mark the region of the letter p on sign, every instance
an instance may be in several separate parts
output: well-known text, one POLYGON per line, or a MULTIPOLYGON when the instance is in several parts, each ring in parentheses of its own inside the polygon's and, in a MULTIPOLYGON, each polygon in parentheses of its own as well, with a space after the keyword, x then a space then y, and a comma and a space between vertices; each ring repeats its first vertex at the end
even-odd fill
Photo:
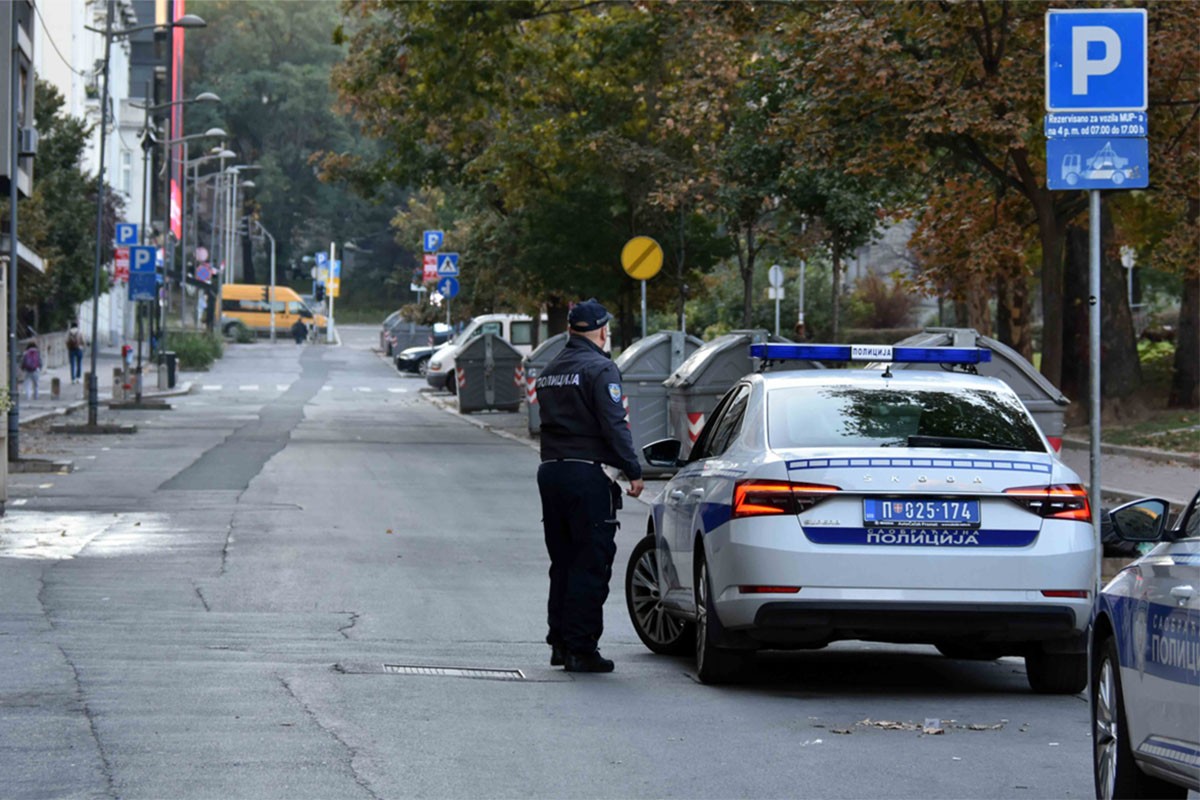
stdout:
POLYGON ((1121 41, 1116 31, 1108 27, 1080 25, 1072 28, 1072 95, 1088 95, 1088 77, 1109 75, 1117 69, 1121 60, 1121 41), (1092 59, 1089 52, 1091 43, 1103 44, 1103 58, 1092 59))
POLYGON ((1051 112, 1087 111, 1092 112, 1145 111, 1147 107, 1147 11, 1143 9, 1061 9, 1046 12, 1046 109, 1051 112))

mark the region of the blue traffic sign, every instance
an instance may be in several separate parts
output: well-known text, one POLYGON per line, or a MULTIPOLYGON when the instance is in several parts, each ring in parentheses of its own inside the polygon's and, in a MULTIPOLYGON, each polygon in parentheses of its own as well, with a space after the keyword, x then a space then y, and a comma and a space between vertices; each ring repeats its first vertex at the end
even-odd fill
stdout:
POLYGON ((1147 42, 1147 11, 1143 9, 1070 9, 1048 11, 1046 15, 1046 111, 1146 111, 1148 95, 1147 42))
POLYGON ((457 276, 459 273, 459 253, 444 253, 437 256, 437 274, 439 277, 448 276, 457 276))
POLYGON ((453 277, 441 277, 437 283, 437 290, 444 298, 453 298, 459 293, 459 283, 457 279, 453 277))
POLYGON ((158 291, 157 274, 153 272, 135 272, 131 270, 129 282, 129 301, 151 301, 157 298, 158 291))
POLYGON ((138 241, 138 228, 137 224, 131 223, 117 223, 115 233, 116 245, 120 247, 136 245, 138 241))
POLYGON ((1067 138, 1047 140, 1047 187, 1052 190, 1095 189, 1134 189, 1147 187, 1149 169, 1148 144, 1145 138, 1108 139, 1102 138, 1067 138))
POLYGON ((444 241, 444 232, 440 230, 426 230, 423 234, 423 248, 425 252, 430 253, 439 251, 444 241))
POLYGON ((157 254, 155 247, 149 246, 134 246, 129 248, 130 252, 130 275, 143 273, 152 274, 155 272, 157 254))

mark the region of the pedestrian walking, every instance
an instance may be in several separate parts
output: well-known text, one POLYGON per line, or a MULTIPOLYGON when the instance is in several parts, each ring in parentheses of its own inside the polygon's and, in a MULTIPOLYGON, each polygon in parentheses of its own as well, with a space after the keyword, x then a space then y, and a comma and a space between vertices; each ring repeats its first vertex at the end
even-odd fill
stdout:
POLYGON ((645 487, 624 411, 620 372, 604 349, 608 343, 610 313, 593 298, 575 305, 568 314, 569 334, 565 347, 540 374, 535 384, 541 417, 541 462, 538 473, 545 541, 550 560, 547 641, 552 647, 551 663, 572 672, 612 672, 614 662, 601 656, 597 646, 603 630, 603 605, 607 597, 615 553, 616 513, 621 506, 621 489, 603 469, 604 464, 622 471, 629 481, 628 495, 636 498, 645 487))
POLYGON ((82 374, 83 352, 86 345, 86 340, 76 320, 72 320, 67 335, 66 341, 69 359, 71 384, 76 384, 81 380, 82 374))
POLYGON ((298 318, 295 323, 291 326, 291 334, 296 344, 303 344, 308 337, 309 333, 308 325, 303 320, 298 318))
POLYGON ((42 363, 39 350, 35 342, 29 341, 20 361, 20 368, 23 373, 29 399, 37 399, 39 394, 39 380, 42 363))

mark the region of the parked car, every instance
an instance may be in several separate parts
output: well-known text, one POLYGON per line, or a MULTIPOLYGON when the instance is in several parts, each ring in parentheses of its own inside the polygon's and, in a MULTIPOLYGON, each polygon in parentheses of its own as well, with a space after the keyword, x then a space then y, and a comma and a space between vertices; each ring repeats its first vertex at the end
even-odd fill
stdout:
POLYGON ((1124 568, 1100 592, 1089 644, 1094 779, 1097 798, 1185 798, 1189 789, 1200 792, 1200 495, 1198 491, 1173 527, 1168 527, 1169 504, 1163 499, 1147 498, 1116 508, 1108 514, 1115 534, 1126 542, 1143 547, 1155 542, 1151 550, 1124 568))
MULTIPOLYGON (((641 641, 655 653, 695 652, 697 676, 706 684, 735 681, 759 649, 817 649, 839 639, 934 644, 947 658, 984 659, 1023 655, 1030 687, 1041 693, 1079 693, 1087 685, 1087 629, 1091 613, 1096 555, 1088 498, 1079 476, 1062 463, 1014 391, 1001 380, 949 369, 955 362, 969 369, 973 348, 896 348, 887 360, 918 358, 949 367, 937 372, 892 369, 782 370, 744 376, 727 392, 709 418, 686 461, 680 462, 681 441, 661 440, 643 448, 648 464, 679 470, 652 505, 647 534, 630 555, 625 587, 629 614, 641 641)), ((835 360, 847 345, 766 345, 752 347, 752 354, 771 359, 835 360)))
MULTIPOLYGON (((435 389, 444 389, 455 395, 458 384, 452 379, 455 371, 455 355, 459 347, 478 336, 490 333, 504 339, 523 355, 528 355, 532 350, 534 341, 532 320, 529 316, 520 314, 486 314, 475 318, 457 335, 449 342, 443 345, 431 356, 425 377, 428 384, 435 389)), ((546 338, 546 320, 543 314, 539 342, 546 338)))
POLYGON ((428 338, 427 344, 408 347, 395 356, 394 362, 398 371, 414 373, 423 376, 427 375, 429 362, 433 354, 444 344, 449 341, 452 331, 451 327, 442 323, 436 323, 428 338))

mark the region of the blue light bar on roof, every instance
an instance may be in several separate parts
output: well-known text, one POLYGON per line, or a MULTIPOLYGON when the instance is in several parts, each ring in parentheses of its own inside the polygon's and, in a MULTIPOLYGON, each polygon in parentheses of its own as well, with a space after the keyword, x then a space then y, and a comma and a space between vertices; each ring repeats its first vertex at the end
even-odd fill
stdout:
POLYGON ((767 343, 750 345, 750 356, 774 361, 789 360, 832 361, 860 361, 902 363, 973 364, 990 362, 992 354, 988 348, 939 347, 917 347, 882 345, 800 344, 767 343))

